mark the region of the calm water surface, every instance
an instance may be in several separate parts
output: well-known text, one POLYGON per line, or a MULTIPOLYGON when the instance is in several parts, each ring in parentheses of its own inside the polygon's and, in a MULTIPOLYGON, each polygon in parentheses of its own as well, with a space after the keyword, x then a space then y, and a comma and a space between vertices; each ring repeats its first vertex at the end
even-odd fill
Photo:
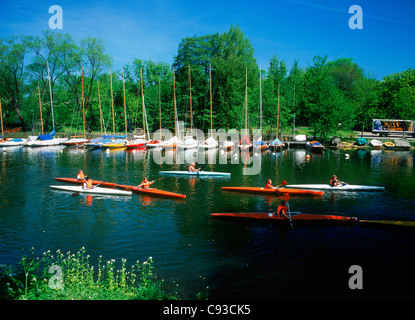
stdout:
MULTIPOLYGON (((151 180, 160 179, 159 170, 186 170, 187 164, 158 164, 155 158, 166 156, 153 150, 141 151, 85 151, 60 147, 38 148, 22 148, 0 151, 0 264, 16 264, 24 251, 34 247, 38 257, 46 250, 76 251, 83 247, 94 260, 101 254, 104 260, 126 258, 128 262, 142 261, 151 256, 158 276, 179 289, 183 296, 191 296, 196 292, 208 290, 210 299, 270 299, 415 298, 413 269, 415 271, 415 233, 411 230, 367 227, 358 223, 350 226, 312 225, 296 225, 292 228, 271 223, 212 220, 209 214, 213 212, 273 212, 281 201, 276 197, 234 193, 221 191, 221 186, 263 186, 269 177, 275 182, 285 180, 289 183, 326 183, 332 174, 352 184, 381 185, 386 187, 385 192, 360 192, 326 193, 321 198, 290 197, 291 210, 314 214, 334 214, 354 216, 361 219, 415 220, 414 153, 409 151, 337 150, 311 154, 310 160, 305 160, 306 150, 292 149, 274 154, 269 152, 260 155, 261 169, 258 175, 242 175, 243 164, 239 158, 228 159, 227 164, 206 165, 205 170, 232 172, 231 178, 165 177, 154 184, 158 188, 188 195, 185 200, 153 198, 135 194, 127 197, 101 196, 83 196, 73 197, 71 193, 50 189, 55 177, 75 177, 79 169, 94 179, 133 185, 138 184, 145 175, 151 180), (351 290, 347 284, 351 275, 348 271, 353 264, 363 268, 363 290, 351 290), (350 153, 350 159, 345 159, 345 152, 350 153)), ((218 159, 220 152, 212 151, 207 154, 212 159, 218 159)), ((202 152, 198 156, 206 159, 207 155, 202 152)), ((192 151, 185 156, 195 156, 192 151)))

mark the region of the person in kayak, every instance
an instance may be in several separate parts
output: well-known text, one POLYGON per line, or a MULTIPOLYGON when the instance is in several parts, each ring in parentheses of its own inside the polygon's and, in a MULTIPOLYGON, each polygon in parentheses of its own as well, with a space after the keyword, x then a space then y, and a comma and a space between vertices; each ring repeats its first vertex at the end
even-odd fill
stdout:
POLYGON ((151 181, 147 181, 149 180, 145 177, 144 177, 140 185, 138 185, 139 188, 144 189, 149 189, 151 184, 152 184, 156 181, 155 180, 151 181))
POLYGON ((288 210, 287 203, 285 199, 283 199, 278 207, 277 212, 277 216, 279 217, 284 216, 288 218, 287 212, 288 210))
POLYGON ((191 172, 198 172, 202 169, 200 168, 196 169, 195 167, 195 163, 194 162, 188 167, 188 171, 191 172))
POLYGON ((343 186, 348 184, 344 182, 338 180, 336 175, 333 175, 330 181, 330 186, 334 187, 337 186, 343 186))
POLYGON ((94 187, 92 183, 92 179, 88 177, 85 177, 85 181, 83 185, 83 189, 85 190, 89 190, 94 188, 94 187))
POLYGON ((264 188, 265 189, 275 189, 279 188, 284 185, 286 185, 286 183, 284 180, 282 183, 275 187, 272 184, 272 180, 270 179, 268 179, 266 184, 264 188))
POLYGON ((86 179, 85 178, 85 176, 82 170, 79 170, 79 172, 76 178, 78 181, 86 179))

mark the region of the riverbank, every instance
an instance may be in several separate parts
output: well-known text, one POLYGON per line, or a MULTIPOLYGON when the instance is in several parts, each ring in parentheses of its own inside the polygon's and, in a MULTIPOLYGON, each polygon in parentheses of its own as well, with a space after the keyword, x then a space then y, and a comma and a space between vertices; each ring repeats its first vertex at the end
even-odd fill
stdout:
POLYGON ((159 280, 154 273, 153 261, 151 257, 142 263, 138 261, 128 269, 126 259, 122 259, 119 264, 113 259, 104 262, 101 255, 94 266, 90 261, 90 256, 86 254, 85 248, 81 248, 78 252, 72 253, 68 251, 65 255, 59 249, 54 253, 48 250, 40 258, 35 256, 33 247, 30 253, 21 257, 20 262, 15 266, 0 265, 0 300, 176 300, 181 299, 177 292, 167 294, 163 278, 159 280), (116 269, 116 264, 120 265, 120 269, 116 269))

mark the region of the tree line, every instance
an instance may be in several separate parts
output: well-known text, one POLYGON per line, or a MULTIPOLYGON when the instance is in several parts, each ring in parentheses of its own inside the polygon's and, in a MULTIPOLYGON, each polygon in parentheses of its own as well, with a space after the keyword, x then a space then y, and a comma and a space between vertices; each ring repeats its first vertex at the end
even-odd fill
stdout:
POLYGON ((185 38, 181 40, 173 64, 135 58, 120 70, 112 70, 112 57, 107 53, 104 41, 98 38, 88 37, 77 42, 69 35, 46 30, 41 36, 13 36, 0 40, 0 96, 5 127, 21 126, 25 131, 40 131, 40 103, 45 131, 52 130, 51 101, 53 106, 56 130, 82 130, 82 110, 85 110, 85 120, 88 131, 100 131, 102 126, 108 133, 125 131, 124 110, 128 112, 128 131, 143 127, 143 100, 149 129, 152 133, 161 126, 174 131, 174 97, 176 101, 178 120, 206 132, 211 126, 216 129, 244 128, 245 107, 248 106, 248 128, 253 129, 259 128, 260 124, 272 132, 292 126, 294 118, 296 125, 312 127, 315 135, 324 138, 341 128, 347 130, 357 127, 370 127, 372 118, 398 117, 404 119, 413 119, 415 115, 415 70, 410 69, 384 77, 381 81, 367 73, 349 57, 328 61, 326 56, 315 56, 311 65, 301 69, 298 59, 290 66, 275 54, 270 61, 269 66, 259 66, 254 56, 254 49, 248 38, 238 26, 232 26, 226 32, 185 38))

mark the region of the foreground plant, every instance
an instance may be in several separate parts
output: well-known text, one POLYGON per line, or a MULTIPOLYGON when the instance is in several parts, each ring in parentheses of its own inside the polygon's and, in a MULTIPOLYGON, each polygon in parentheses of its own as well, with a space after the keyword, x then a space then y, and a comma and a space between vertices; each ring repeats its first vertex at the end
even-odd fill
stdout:
POLYGON ((33 247, 31 253, 22 257, 15 271, 12 267, 0 266, 0 298, 7 299, 24 299, 39 300, 43 299, 52 300, 60 299, 69 300, 108 300, 143 299, 147 300, 168 299, 177 299, 177 296, 169 296, 163 290, 161 282, 157 280, 153 272, 153 262, 151 257, 142 263, 136 262, 128 271, 126 258, 121 260, 121 269, 116 269, 116 260, 103 261, 101 255, 98 260, 98 265, 96 270, 90 262, 90 256, 86 255, 85 248, 81 248, 77 253, 68 252, 65 254, 58 250, 53 254, 49 251, 43 253, 41 258, 34 256, 33 247))

